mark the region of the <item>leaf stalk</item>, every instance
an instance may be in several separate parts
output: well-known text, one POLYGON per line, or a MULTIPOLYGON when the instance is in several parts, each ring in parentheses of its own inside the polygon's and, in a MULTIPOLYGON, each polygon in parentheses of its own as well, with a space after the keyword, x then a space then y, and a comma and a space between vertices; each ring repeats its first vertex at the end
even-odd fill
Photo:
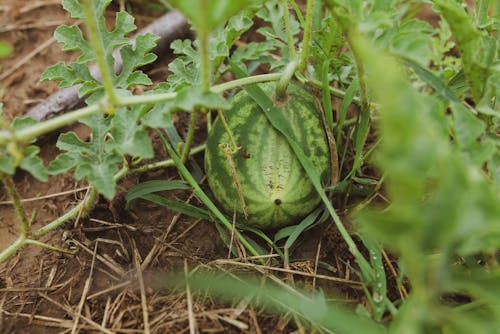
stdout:
POLYGON ((315 0, 307 0, 306 15, 305 27, 304 28, 302 46, 302 50, 300 54, 300 61, 298 69, 299 72, 304 73, 306 69, 309 52, 313 26, 314 11, 315 5, 315 0))
POLYGON ((105 57, 104 46, 99 29, 99 25, 97 21, 98 15, 94 12, 91 0, 85 0, 82 5, 82 8, 84 12, 89 41, 95 53, 96 58, 96 62, 100 71, 105 92, 110 103, 106 111, 111 114, 114 114, 114 107, 118 100, 114 90, 111 73, 105 57))

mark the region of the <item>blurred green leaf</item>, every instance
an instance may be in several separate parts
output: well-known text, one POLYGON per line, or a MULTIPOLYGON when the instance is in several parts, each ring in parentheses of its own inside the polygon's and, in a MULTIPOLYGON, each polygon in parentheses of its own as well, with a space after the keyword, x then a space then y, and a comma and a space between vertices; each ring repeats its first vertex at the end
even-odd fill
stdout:
POLYGON ((0 58, 4 58, 7 57, 12 54, 13 50, 12 46, 6 42, 1 40, 0 41, 0 58))
POLYGON ((28 172, 32 175, 37 179, 43 182, 48 182, 48 174, 47 169, 44 165, 42 159, 38 155, 39 151, 40 151, 39 147, 32 145, 25 147, 23 154, 24 157, 19 166, 22 169, 28 172))
POLYGON ((10 155, 8 151, 2 148, 0 150, 0 172, 12 175, 14 174, 16 166, 16 159, 11 155, 10 155))
MULTIPOLYGON (((26 171, 39 180, 43 182, 46 182, 48 178, 47 170, 43 163, 42 159, 38 156, 40 149, 34 145, 29 145, 25 146, 21 143, 10 143, 3 147, 0 147, 0 172, 13 175, 18 167, 21 169, 26 171)), ((15 117, 10 126, 13 132, 28 128, 39 122, 29 117, 15 117)), ((3 105, 0 102, 0 117, 1 117, 3 105)))
POLYGON ((472 24, 471 19, 464 9, 458 2, 445 0, 435 0, 434 4, 444 17, 451 28, 453 35, 457 42, 463 64, 464 71, 466 75, 475 101, 479 103, 484 93, 485 85, 491 72, 492 61, 492 57, 495 53, 496 41, 492 38, 483 34, 472 24))
POLYGON ((468 109, 459 103, 452 103, 451 108, 453 112, 454 120, 454 127, 458 146, 463 153, 470 161, 472 163, 480 168, 486 161, 490 160, 497 149, 497 144, 485 134, 486 124, 468 109))
POLYGON ((180 10, 192 23, 196 30, 200 31, 209 32, 226 22, 229 18, 248 6, 255 2, 251 0, 240 0, 236 1, 232 0, 168 0, 172 5, 180 10))
MULTIPOLYGON (((402 76, 395 61, 385 56, 366 39, 356 34, 354 46, 362 57, 367 73, 367 82, 375 98, 381 105, 378 127, 382 142, 376 156, 377 165, 385 174, 385 189, 391 204, 379 211, 374 208, 359 211, 357 219, 362 225, 363 231, 400 254, 404 272, 408 276, 412 289, 410 298, 405 301, 392 325, 395 332, 400 332, 409 326, 417 333, 435 332, 452 325, 458 320, 453 315, 458 309, 439 301, 442 295, 458 292, 453 287, 461 278, 452 274, 455 256, 471 256, 483 253, 494 254, 500 247, 500 199, 495 187, 484 177, 481 167, 462 157, 462 153, 455 149, 448 136, 434 118, 436 103, 434 99, 416 91, 402 76)), ((485 129, 479 120, 470 118, 471 114, 463 114, 467 119, 459 121, 461 137, 457 142, 470 143, 485 129)), ((483 308, 493 307, 487 291, 462 290, 463 294, 483 303, 483 308)), ((489 329, 498 328, 498 313, 489 313, 482 325, 489 329)), ((475 312, 460 312, 460 322, 477 321, 475 312)), ((463 326, 453 333, 469 333, 463 326)))
POLYGON ((394 28, 391 38, 389 49, 392 54, 399 56, 405 59, 409 59, 417 63, 422 66, 427 66, 431 60, 432 54, 431 45, 432 47, 432 39, 431 37, 434 32, 433 27, 427 22, 420 20, 410 20, 394 28))
MULTIPOLYGON (((253 279, 241 279, 218 274, 204 272, 189 275, 186 282, 192 290, 203 292, 207 292, 212 296, 231 301, 235 301, 251 297, 253 301, 272 311, 282 313, 289 312, 306 320, 316 328, 342 333, 362 334, 370 334, 387 333, 386 329, 368 318, 356 315, 351 311, 346 310, 342 306, 327 301, 323 293, 310 294, 291 288, 285 288, 268 282, 264 282, 253 279)), ((174 283, 184 282, 184 278, 178 277, 173 279, 168 277, 164 282, 170 286, 174 283)))
MULTIPOLYGON (((62 0, 62 5, 64 9, 70 13, 72 18, 84 19, 85 17, 84 12, 80 3, 80 1, 76 0, 62 0)), ((103 13, 105 9, 111 2, 111 0, 89 0, 95 12, 99 13, 103 13)))

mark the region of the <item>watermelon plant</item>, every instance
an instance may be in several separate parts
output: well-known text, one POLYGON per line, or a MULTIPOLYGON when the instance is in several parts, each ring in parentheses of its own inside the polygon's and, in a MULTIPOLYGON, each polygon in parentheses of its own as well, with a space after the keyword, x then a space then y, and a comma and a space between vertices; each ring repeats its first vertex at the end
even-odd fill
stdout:
MULTIPOLYGON (((111 31, 102 15, 112 0, 62 0, 63 7, 75 18, 85 21, 85 34, 77 26, 57 28, 54 35, 65 49, 80 52, 74 63, 59 63, 47 68, 41 79, 59 81, 62 88, 79 84, 79 95, 85 98, 86 106, 41 122, 26 118, 0 122, 0 178, 16 209, 20 227, 19 239, 0 253, 0 263, 30 244, 68 253, 40 241, 41 237, 75 218, 88 216, 102 194, 104 200, 113 200, 120 180, 129 174, 176 166, 182 180, 146 182, 128 191, 127 202, 142 198, 187 215, 213 222, 231 255, 245 261, 232 263, 262 270, 264 264, 280 265, 288 274, 294 251, 307 229, 333 227, 354 261, 345 264, 345 277, 334 277, 338 282, 355 275, 363 294, 353 310, 329 301, 323 293, 309 294, 287 282, 244 281, 235 275, 188 277, 186 289, 206 289, 225 298, 249 299, 279 312, 293 314, 298 329, 352 333, 496 333, 500 327, 500 270, 498 265, 500 244, 500 107, 500 53, 499 49, 500 11, 499 1, 411 0, 274 0, 270 1, 172 0, 167 4, 184 12, 196 33, 196 40, 175 40, 171 46, 176 57, 169 65, 170 75, 152 88, 152 80, 140 69, 157 58, 151 52, 158 38, 152 34, 140 35, 133 43, 128 36, 135 28, 133 15, 118 11, 111 31), (91 188, 82 201, 56 220, 36 230, 24 209, 12 178, 20 168, 40 180, 65 172, 73 172, 76 180, 86 180, 91 188), (36 138, 79 121, 89 128, 92 136, 85 142, 74 132, 61 133, 56 145, 62 152, 46 167, 40 158, 36 138), (156 192, 190 189, 204 205, 193 205, 160 196, 156 192), (152 135, 159 137, 169 156, 165 161, 155 156, 152 135), (182 137, 172 115, 183 112, 190 118, 182 137), (120 53, 124 65, 120 73, 114 73, 116 52, 120 53), (204 151, 205 169, 192 156, 204 151), (206 120, 208 135, 198 131, 197 124, 206 120), (99 76, 88 70, 89 62, 98 64, 99 76), (135 93, 134 86, 150 87, 144 94, 135 93), (193 147, 196 137, 206 138, 206 143, 193 147), (423 13, 431 13, 436 20, 422 20, 423 13)), ((332 265, 316 260, 315 265, 329 271, 332 265)))

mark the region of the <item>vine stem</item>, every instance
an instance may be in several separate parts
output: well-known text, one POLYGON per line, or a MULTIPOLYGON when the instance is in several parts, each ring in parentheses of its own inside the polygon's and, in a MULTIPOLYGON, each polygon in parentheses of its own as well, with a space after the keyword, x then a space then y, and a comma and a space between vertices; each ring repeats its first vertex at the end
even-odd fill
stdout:
MULTIPOLYGON (((37 137, 44 134, 49 133, 57 129, 76 122, 82 119, 101 112, 104 104, 99 103, 81 108, 36 124, 15 132, 15 139, 11 130, 0 130, 0 147, 11 141, 28 142, 37 137)), ((210 90, 215 93, 219 93, 242 86, 255 83, 273 81, 279 80, 282 74, 280 73, 272 73, 253 76, 235 80, 213 86, 210 90)), ((140 95, 125 97, 119 97, 116 106, 128 106, 142 104, 151 104, 173 100, 177 95, 177 93, 158 93, 160 94, 140 95)))
MULTIPOLYGON (((206 92, 210 91, 210 75, 211 69, 210 69, 209 46, 208 47, 209 39, 209 32, 207 28, 207 17, 203 14, 200 18, 204 21, 200 25, 198 31, 197 31, 200 44, 200 49, 199 49, 201 61, 200 67, 202 82, 201 82, 203 91, 206 92)), ((191 113, 188 130, 183 148, 181 154, 181 160, 184 164, 189 157, 189 153, 193 140, 198 118, 199 110, 193 109, 191 113)), ((207 0, 200 0, 201 12, 207 12, 207 0)))
MULTIPOLYGON (((48 133, 85 118, 101 112, 102 108, 102 104, 94 104, 67 113, 33 125, 15 132, 15 138, 11 130, 0 130, 0 147, 11 141, 28 142, 35 138, 48 133)), ((215 93, 219 93, 250 84, 275 81, 280 80, 282 73, 271 73, 252 76, 234 80, 220 84, 212 86, 210 90, 215 93)), ((151 104, 173 100, 177 95, 177 93, 157 93, 159 94, 140 95, 118 98, 117 106, 129 106, 143 104, 151 104)), ((334 96, 341 98, 345 97, 345 92, 337 88, 330 86, 330 93, 334 96)), ((321 89, 322 83, 312 78, 307 78, 306 81, 321 89)), ((360 105, 360 98, 354 97, 353 101, 360 105)))
POLYGON ((358 72, 359 86, 360 99, 361 105, 360 104, 361 113, 365 114, 368 113, 369 115, 369 103, 367 91, 367 87, 365 77, 365 72, 363 63, 359 54, 359 50, 353 41, 353 32, 348 30, 347 35, 348 42, 353 53, 354 58, 356 66, 358 72))
POLYGON ((54 230, 63 224, 76 217, 80 214, 80 217, 85 217, 92 209, 97 201, 99 194, 95 187, 91 187, 88 192, 85 198, 77 205, 61 216, 57 219, 46 225, 41 228, 34 233, 34 238, 39 238, 48 233, 54 230))
MULTIPOLYGON (((162 168, 174 167, 175 165, 174 161, 172 159, 168 159, 162 161, 145 165, 135 168, 130 169, 130 173, 138 173, 145 172, 151 170, 162 168)), ((205 149, 206 145, 204 144, 199 146, 198 146, 191 149, 190 154, 190 155, 194 155, 201 152, 205 149)))
POLYGON ((309 54, 310 44, 312 34, 313 24, 314 9, 315 5, 315 0, 307 0, 306 14, 306 18, 303 36, 302 46, 302 50, 300 54, 300 61, 298 71, 302 73, 305 71, 309 54))
POLYGON ((6 260, 25 245, 26 243, 26 237, 20 235, 17 240, 8 247, 3 250, 0 254, 0 263, 4 262, 6 260))
POLYGON ((97 16, 94 12, 91 0, 84 0, 82 8, 85 15, 85 20, 90 44, 95 53, 96 58, 96 62, 100 71, 104 88, 109 102, 112 104, 108 106, 106 111, 113 115, 114 112, 114 107, 118 100, 113 87, 111 72, 106 60, 104 53, 104 47, 99 30, 99 25, 97 21, 97 16))
POLYGON ((284 18, 285 28, 287 35, 289 51, 290 55, 290 59, 295 60, 297 56, 296 52, 292 33, 291 28, 290 18, 290 14, 288 6, 288 0, 282 0, 282 4, 284 9, 284 18))
POLYGON ((22 206, 21 201, 11 177, 11 176, 4 173, 0 173, 0 179, 4 185, 10 198, 14 205, 17 216, 20 224, 21 232, 17 240, 4 250, 0 254, 0 263, 4 261, 21 248, 25 245, 29 232, 29 226, 24 209, 22 206))
POLYGON ((298 63, 297 61, 291 61, 287 66, 283 72, 281 77, 276 86, 275 93, 276 97, 278 101, 282 101, 286 99, 287 94, 286 91, 289 83, 296 69, 297 69, 298 63))
POLYGON ((7 130, 0 131, 0 145, 4 145, 11 141, 28 142, 37 137, 44 134, 49 133, 57 129, 70 124, 99 112, 100 108, 100 104, 94 104, 54 118, 48 120, 20 130, 14 132, 7 130))
POLYGON ((21 232, 20 237, 25 239, 28 237, 30 225, 26 217, 26 214, 21 202, 20 197, 16 189, 13 181, 11 176, 4 173, 0 173, 0 179, 3 183, 11 200, 12 201, 20 224, 21 232))
POLYGON ((186 136, 185 143, 182 150, 181 157, 182 162, 185 163, 187 160, 189 156, 189 152, 194 138, 194 135, 198 118, 199 111, 197 110, 193 110, 191 114, 188 129, 188 131, 186 136))
MULTIPOLYGON (((71 124, 77 121, 100 112, 101 108, 100 104, 94 104, 42 122, 15 132, 16 140, 20 142, 27 142, 39 136, 53 131, 64 126, 71 124)), ((242 86, 262 82, 277 81, 282 77, 282 73, 272 73, 242 78, 213 86, 210 90, 215 93, 219 93, 242 86)), ((160 94, 142 95, 128 97, 121 97, 116 105, 120 106, 162 102, 174 99, 178 95, 175 93, 164 93, 160 94)), ((4 145, 13 139, 11 131, 3 130, 0 133, 0 145, 4 145)), ((330 89, 332 94, 339 97, 343 97, 345 93, 338 89, 331 87, 330 89)), ((309 80, 316 85, 320 85, 320 83, 309 80)))

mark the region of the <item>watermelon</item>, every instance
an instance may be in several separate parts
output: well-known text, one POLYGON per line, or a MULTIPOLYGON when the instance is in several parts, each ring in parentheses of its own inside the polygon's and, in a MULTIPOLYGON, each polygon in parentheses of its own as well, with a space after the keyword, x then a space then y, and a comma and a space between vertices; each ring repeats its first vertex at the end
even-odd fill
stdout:
MULTIPOLYGON (((229 158, 222 147, 231 147, 231 142, 221 120, 217 118, 213 124, 208 136, 205 154, 205 168, 209 185, 216 200, 227 214, 232 215, 236 211, 239 224, 267 229, 277 228, 296 223, 312 211, 320 203, 320 198, 296 156, 284 136, 273 127, 257 103, 243 90, 234 96, 230 110, 225 112, 227 123, 237 144, 242 147, 229 158)), ((288 97, 276 110, 283 114, 295 139, 320 174, 323 184, 329 183, 331 166, 328 141, 321 119, 320 107, 315 97, 304 87, 297 83, 290 83, 287 90, 288 97)), ((275 85, 269 83, 258 85, 269 97, 273 96, 275 85)))

